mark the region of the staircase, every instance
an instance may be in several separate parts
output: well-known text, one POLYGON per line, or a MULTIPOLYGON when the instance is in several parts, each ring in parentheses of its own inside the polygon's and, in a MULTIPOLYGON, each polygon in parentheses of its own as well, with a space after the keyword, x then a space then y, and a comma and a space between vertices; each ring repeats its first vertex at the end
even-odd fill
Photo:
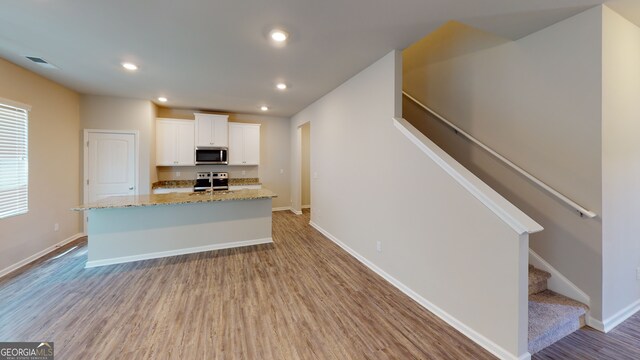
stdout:
POLYGON ((529 301, 528 348, 530 353, 533 354, 547 347, 585 325, 585 315, 588 310, 587 306, 547 289, 547 281, 552 275, 529 264, 529 301))

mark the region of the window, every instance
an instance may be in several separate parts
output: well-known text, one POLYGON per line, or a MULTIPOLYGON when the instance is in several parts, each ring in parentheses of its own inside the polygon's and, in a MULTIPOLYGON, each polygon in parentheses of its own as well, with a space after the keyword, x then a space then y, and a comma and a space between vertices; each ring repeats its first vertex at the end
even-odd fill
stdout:
POLYGON ((10 102, 0 99, 0 219, 15 215, 23 214, 28 211, 28 109, 13 106, 10 102))

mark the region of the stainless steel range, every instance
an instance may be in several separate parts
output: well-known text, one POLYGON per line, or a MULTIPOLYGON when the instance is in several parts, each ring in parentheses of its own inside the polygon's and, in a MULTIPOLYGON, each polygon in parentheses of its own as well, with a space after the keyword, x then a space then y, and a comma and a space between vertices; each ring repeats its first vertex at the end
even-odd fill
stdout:
POLYGON ((224 172, 197 172, 196 178, 196 182, 194 186, 194 192, 207 191, 223 191, 229 189, 228 184, 228 173, 224 172))

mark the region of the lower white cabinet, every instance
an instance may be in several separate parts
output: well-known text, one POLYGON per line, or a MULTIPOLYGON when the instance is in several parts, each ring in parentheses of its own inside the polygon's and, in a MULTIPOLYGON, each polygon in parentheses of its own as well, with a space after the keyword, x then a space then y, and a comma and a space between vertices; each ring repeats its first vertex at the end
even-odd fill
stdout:
POLYGON ((233 123, 229 122, 229 165, 259 165, 260 161, 260 124, 233 123))
POLYGON ((159 118, 156 122, 156 166, 191 166, 195 165, 194 139, 195 129, 194 121, 188 120, 159 118))
POLYGON ((178 193, 188 193, 193 192, 193 188, 156 188, 158 189, 153 189, 153 194, 159 194, 178 193))
POLYGON ((230 185, 229 188, 230 191, 240 190, 247 189, 260 189, 263 187, 260 185, 230 185))

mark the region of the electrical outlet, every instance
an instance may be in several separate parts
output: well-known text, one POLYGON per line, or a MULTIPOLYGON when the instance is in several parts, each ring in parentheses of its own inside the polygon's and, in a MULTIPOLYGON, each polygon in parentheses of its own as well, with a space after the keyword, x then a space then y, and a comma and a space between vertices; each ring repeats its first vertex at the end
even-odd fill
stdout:
POLYGON ((246 175, 246 171, 244 170, 242 170, 242 174, 243 176, 246 175))
POLYGON ((56 223, 54 225, 54 231, 59 231, 59 225, 60 224, 56 223))
POLYGON ((176 172, 176 177, 180 177, 181 176, 181 172, 176 172))
POLYGON ((280 169, 280 174, 284 174, 284 169, 280 169))
POLYGON ((377 241, 376 246, 376 250, 379 252, 383 251, 382 250, 382 243, 381 241, 377 241))
POLYGON ((640 267, 636 269, 636 274, 637 280, 640 280, 640 267))
POLYGON ((313 178, 316 179, 318 178, 318 173, 316 172, 313 173, 313 178))

